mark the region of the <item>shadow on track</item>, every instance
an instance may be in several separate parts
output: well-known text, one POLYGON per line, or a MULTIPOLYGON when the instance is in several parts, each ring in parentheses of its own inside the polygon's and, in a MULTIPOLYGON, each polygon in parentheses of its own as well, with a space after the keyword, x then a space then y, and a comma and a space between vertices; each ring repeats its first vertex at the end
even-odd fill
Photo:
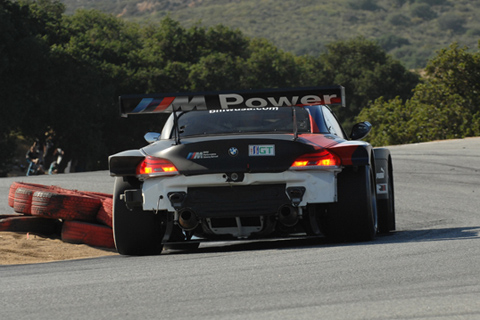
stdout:
POLYGON ((186 253, 190 254, 201 253, 229 252, 242 251, 267 250, 288 250, 293 249, 298 250, 316 247, 348 246, 371 245, 377 245, 391 243, 398 243, 432 241, 444 241, 474 239, 480 239, 480 226, 475 227, 467 227, 432 229, 409 230, 399 231, 384 235, 379 235, 375 240, 367 242, 357 242, 353 243, 347 242, 332 242, 325 238, 321 237, 306 237, 253 240, 214 241, 202 242, 199 248, 191 251, 173 250, 166 250, 163 254, 181 254, 186 253))

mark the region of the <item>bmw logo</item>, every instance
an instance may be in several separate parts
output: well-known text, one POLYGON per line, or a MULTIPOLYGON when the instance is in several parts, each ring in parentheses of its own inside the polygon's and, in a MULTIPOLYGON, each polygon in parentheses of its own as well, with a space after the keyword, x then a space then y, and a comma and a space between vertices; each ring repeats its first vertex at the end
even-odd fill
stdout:
POLYGON ((239 151, 238 150, 236 147, 231 147, 230 149, 229 147, 228 154, 233 157, 237 156, 239 151))

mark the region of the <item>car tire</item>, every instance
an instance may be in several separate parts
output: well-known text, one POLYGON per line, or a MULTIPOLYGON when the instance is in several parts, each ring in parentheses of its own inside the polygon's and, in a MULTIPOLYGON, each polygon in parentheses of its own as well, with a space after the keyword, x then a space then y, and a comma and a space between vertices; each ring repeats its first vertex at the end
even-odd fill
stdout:
POLYGON ((382 199, 377 198, 378 221, 379 233, 388 233, 396 229, 396 224, 394 194, 394 185, 393 172, 391 159, 390 157, 386 163, 387 167, 385 177, 387 185, 387 193, 388 195, 386 199, 382 198, 382 199))
POLYGON ((323 223, 323 230, 325 235, 329 238, 335 241, 369 241, 375 238, 377 231, 377 219, 376 196, 374 172, 368 164, 367 166, 354 167, 346 167, 337 177, 338 202, 334 204, 330 205, 323 223))
POLYGON ((165 235, 166 229, 166 219, 167 215, 161 212, 156 214, 151 211, 143 211, 141 207, 128 208, 122 198, 124 194, 125 190, 136 189, 140 189, 140 183, 134 179, 130 179, 116 176, 113 197, 113 229, 115 245, 118 252, 123 255, 159 255, 164 247, 162 241, 165 235))

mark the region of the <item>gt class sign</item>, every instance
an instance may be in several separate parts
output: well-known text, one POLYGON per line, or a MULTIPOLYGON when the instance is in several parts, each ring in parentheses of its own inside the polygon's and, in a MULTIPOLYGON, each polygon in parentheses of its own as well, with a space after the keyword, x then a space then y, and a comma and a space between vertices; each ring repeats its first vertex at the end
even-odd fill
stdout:
POLYGON ((275 156, 275 145, 249 145, 249 156, 275 156))

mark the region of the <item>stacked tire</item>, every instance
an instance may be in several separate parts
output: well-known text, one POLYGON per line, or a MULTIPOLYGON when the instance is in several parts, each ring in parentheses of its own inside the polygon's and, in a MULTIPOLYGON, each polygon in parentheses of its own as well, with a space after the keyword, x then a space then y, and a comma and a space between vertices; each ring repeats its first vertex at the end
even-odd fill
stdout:
POLYGON ((17 214, 8 216, 0 215, 0 231, 30 232, 48 235, 59 234, 63 241, 71 243, 81 243, 98 247, 115 248, 113 237, 112 222, 112 195, 104 193, 73 190, 50 186, 21 182, 15 182, 10 186, 8 203, 17 214))

